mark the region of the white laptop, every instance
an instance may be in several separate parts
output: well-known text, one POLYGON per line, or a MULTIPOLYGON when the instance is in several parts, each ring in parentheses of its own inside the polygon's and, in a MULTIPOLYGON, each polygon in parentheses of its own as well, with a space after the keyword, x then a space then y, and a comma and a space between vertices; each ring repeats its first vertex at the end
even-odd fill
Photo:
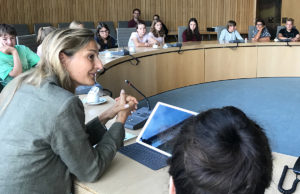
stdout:
POLYGON ((145 146, 169 157, 171 156, 173 146, 175 142, 175 138, 179 132, 184 121, 192 116, 197 115, 198 113, 164 103, 158 102, 154 108, 146 123, 145 124, 136 140, 137 143, 145 146))

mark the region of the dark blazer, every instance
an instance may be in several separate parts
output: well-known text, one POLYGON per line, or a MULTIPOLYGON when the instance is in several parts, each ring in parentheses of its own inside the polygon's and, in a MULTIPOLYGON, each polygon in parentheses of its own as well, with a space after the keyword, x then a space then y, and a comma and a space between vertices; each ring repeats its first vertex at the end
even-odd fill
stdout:
MULTIPOLYGON (((113 159, 118 149, 123 145, 123 140, 125 135, 123 123, 115 122, 108 131, 99 121, 97 117, 85 126, 85 117, 83 104, 79 98, 72 93, 60 87, 55 77, 50 77, 45 80, 40 87, 24 84, 18 89, 9 105, 0 118, 0 153, 1 157, 0 168, 0 191, 7 194, 18 193, 28 194, 33 193, 49 193, 70 194, 71 190, 71 174, 75 175, 78 180, 86 182, 96 181, 103 173, 113 159)), ((11 84, 15 84, 15 79, 5 87, 9 87, 11 84)))

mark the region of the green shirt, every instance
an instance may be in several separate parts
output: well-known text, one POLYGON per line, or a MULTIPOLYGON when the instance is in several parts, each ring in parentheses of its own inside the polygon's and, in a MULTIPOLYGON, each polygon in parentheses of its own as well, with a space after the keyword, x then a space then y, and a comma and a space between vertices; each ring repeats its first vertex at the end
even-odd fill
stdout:
MULTIPOLYGON (((22 64, 23 69, 23 73, 24 72, 30 69, 36 65, 40 59, 39 58, 37 54, 32 51, 27 47, 23 45, 15 45, 15 47, 19 55, 20 60, 22 64)), ((11 55, 6 54, 2 52, 0 52, 0 76, 1 84, 5 86, 10 81, 14 78, 10 76, 9 75, 9 74, 12 70, 14 65, 13 58, 13 56, 11 55)))

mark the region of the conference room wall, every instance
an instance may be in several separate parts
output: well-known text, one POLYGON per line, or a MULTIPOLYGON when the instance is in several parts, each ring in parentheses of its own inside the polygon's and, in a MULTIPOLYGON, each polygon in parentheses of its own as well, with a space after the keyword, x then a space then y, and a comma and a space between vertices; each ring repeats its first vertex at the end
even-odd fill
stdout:
POLYGON ((256 14, 256 0, 169 0, 84 0, 8 0, 0 0, 1 4, 0 11, 0 17, 1 23, 19 24, 24 23, 29 25, 31 33, 33 30, 33 24, 38 23, 49 22, 56 27, 58 23, 65 22, 69 22, 73 20, 86 21, 94 21, 96 25, 97 21, 114 21, 116 27, 118 20, 129 20, 132 16, 132 9, 137 7, 141 9, 142 13, 141 17, 145 20, 152 20, 153 14, 159 14, 161 18, 171 31, 176 31, 178 26, 187 25, 188 19, 195 16, 199 22, 201 30, 206 30, 206 27, 210 27, 220 25, 225 25, 228 19, 232 19, 236 20, 238 24, 238 28, 241 33, 247 33, 249 25, 252 25, 256 14))
POLYGON ((295 24, 299 31, 300 25, 300 16, 299 11, 300 1, 298 0, 282 0, 282 5, 281 16, 282 18, 286 17, 290 17, 295 19, 295 24))

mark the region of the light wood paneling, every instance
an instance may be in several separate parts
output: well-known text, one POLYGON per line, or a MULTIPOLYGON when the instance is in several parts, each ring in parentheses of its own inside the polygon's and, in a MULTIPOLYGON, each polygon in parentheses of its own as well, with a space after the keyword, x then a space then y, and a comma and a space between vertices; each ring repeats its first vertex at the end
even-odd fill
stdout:
POLYGON ((281 16, 282 18, 287 17, 289 18, 290 17, 294 19, 295 21, 295 26, 297 26, 299 31, 300 25, 300 16, 299 11, 300 1, 298 0, 282 0, 282 7, 281 16))
POLYGON ((225 25, 228 20, 232 19, 237 21, 238 29, 241 33, 247 33, 248 25, 253 25, 253 21, 255 17, 255 0, 167 0, 82 0, 0 0, 1 5, 0 10, 0 19, 1 23, 8 23, 13 24, 24 23, 29 25, 31 32, 33 32, 33 23, 51 22, 54 26, 61 22, 69 22, 73 20, 86 21, 94 21, 96 26, 97 21, 114 21, 116 26, 118 20, 130 20, 132 16, 132 10, 135 8, 140 8, 142 12, 142 19, 151 21, 154 14, 159 14, 161 18, 171 31, 177 30, 177 26, 187 25, 189 18, 193 17, 197 18, 201 30, 206 30, 206 27, 210 27, 220 25, 225 25))
POLYGON ((257 48, 254 47, 250 48, 243 48, 225 48, 209 49, 205 50, 205 82, 232 79, 245 78, 252 78, 256 77, 257 52, 257 48))
POLYGON ((260 47, 259 49, 258 47, 258 57, 257 76, 260 77, 287 77, 300 76, 300 63, 299 58, 300 48, 298 47, 274 47, 268 48, 264 47, 260 47))
MULTIPOLYGON (((149 57, 139 59, 140 61, 139 65, 136 66, 129 63, 130 62, 123 63, 113 68, 108 71, 97 80, 105 88, 107 88, 112 91, 114 96, 119 96, 120 91, 122 88, 126 90, 126 92, 135 96, 139 99, 142 99, 143 97, 130 87, 125 84, 125 80, 129 80, 147 96, 155 95, 157 90, 156 70, 157 66, 156 61, 156 56, 151 56, 149 57), (113 83, 114 87, 110 87, 113 83), (140 74, 143 72, 143 75, 140 74)), ((134 63, 136 62, 132 61, 134 63)))
POLYGON ((147 96, 151 96, 159 93, 173 89, 200 83, 204 83, 204 50, 199 50, 195 51, 189 51, 182 54, 174 53, 168 53, 160 55, 149 56, 144 58, 139 58, 140 62, 137 66, 133 65, 128 62, 119 65, 109 70, 97 80, 105 88, 109 88, 113 93, 117 97, 121 89, 124 88, 126 92, 135 96, 139 99, 143 98, 133 89, 125 84, 124 80, 129 80, 147 96), (114 87, 110 86, 114 85, 114 87))
POLYGON ((161 55, 157 55, 157 65, 156 69, 157 79, 156 77, 157 83, 157 89, 158 93, 173 89, 175 88, 187 86, 204 82, 204 50, 197 50, 195 51, 188 51, 181 54, 175 53, 170 53, 161 55))

